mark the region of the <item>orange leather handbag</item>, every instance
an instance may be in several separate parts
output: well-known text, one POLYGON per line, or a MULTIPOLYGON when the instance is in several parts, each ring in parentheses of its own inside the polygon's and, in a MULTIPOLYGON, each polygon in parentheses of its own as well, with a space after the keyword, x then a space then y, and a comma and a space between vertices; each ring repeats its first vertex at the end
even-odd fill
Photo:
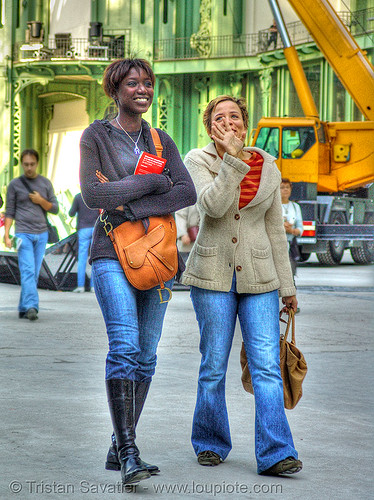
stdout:
MULTIPOLYGON (((172 293, 170 289, 165 286, 165 282, 171 279, 176 275, 178 268, 178 256, 176 243, 177 235, 176 224, 173 216, 169 214, 164 216, 156 216, 148 217, 149 225, 147 232, 142 221, 126 221, 114 229, 111 224, 104 218, 100 218, 104 224, 104 229, 114 245, 117 256, 129 282, 136 288, 140 290, 147 290, 159 285, 160 302, 167 302, 171 299, 172 293), (167 298, 163 294, 163 290, 168 293, 167 298)), ((158 156, 162 156, 162 146, 157 131, 151 129, 152 135, 158 156)))

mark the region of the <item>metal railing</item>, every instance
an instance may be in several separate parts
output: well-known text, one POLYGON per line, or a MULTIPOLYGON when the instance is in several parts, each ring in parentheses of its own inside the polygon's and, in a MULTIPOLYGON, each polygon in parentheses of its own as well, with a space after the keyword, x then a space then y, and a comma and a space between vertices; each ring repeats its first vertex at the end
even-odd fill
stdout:
MULTIPOLYGON (((216 58, 254 56, 261 53, 283 47, 279 35, 277 38, 276 45, 272 44, 270 50, 270 34, 268 29, 253 34, 231 35, 204 37, 199 37, 197 33, 191 37, 167 39, 155 41, 154 46, 154 60, 159 61, 189 59, 216 58)), ((374 33, 374 8, 351 12, 342 12, 338 13, 340 18, 353 35, 357 36, 367 33, 374 33)), ((302 23, 301 21, 297 21, 286 25, 291 39, 294 45, 299 45, 304 43, 313 42, 313 38, 302 23)))
POLYGON ((130 56, 130 29, 120 33, 110 30, 100 38, 96 38, 91 40, 82 38, 71 38, 70 33, 61 33, 49 38, 48 42, 42 41, 33 42, 33 41, 16 43, 14 47, 14 60, 18 62, 34 60, 85 60, 108 61, 113 59, 122 58, 130 56))
MULTIPOLYGON (((131 55, 130 39, 131 29, 121 30, 106 30, 101 38, 92 39, 72 38, 69 33, 61 33, 49 38, 48 41, 22 42, 16 43, 14 47, 14 61, 62 60, 79 60, 108 61, 113 59, 127 57, 131 55)), ((255 56, 260 53, 270 50, 269 30, 265 29, 253 34, 230 35, 206 37, 195 35, 191 37, 158 40, 154 42, 154 61, 162 61, 173 60, 255 56)), ((374 7, 350 13, 346 12, 337 13, 343 22, 355 37, 367 33, 374 39, 374 7)), ((301 22, 297 21, 286 25, 294 45, 313 42, 312 37, 301 22)), ((275 45, 271 44, 271 50, 282 47, 279 35, 275 45)))

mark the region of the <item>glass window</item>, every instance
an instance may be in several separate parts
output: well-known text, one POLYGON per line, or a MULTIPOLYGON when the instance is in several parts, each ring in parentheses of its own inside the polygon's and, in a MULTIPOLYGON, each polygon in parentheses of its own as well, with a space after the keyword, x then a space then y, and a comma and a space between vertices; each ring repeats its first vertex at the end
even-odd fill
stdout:
POLYGON ((305 73, 314 101, 318 110, 319 107, 320 99, 321 75, 321 64, 314 65, 308 66, 304 68, 305 73))
POLYGON ((163 23, 166 24, 168 23, 168 0, 164 0, 163 3, 163 23))
POLYGON ((296 117, 304 116, 304 114, 296 89, 292 80, 291 76, 290 75, 289 90, 289 96, 288 111, 287 116, 296 117))
POLYGON ((288 127, 283 129, 282 136, 282 158, 292 158, 294 159, 301 158, 311 147, 316 141, 315 133, 313 127, 288 127))
POLYGON ((264 116, 262 105, 261 92, 261 88, 259 79, 256 75, 253 79, 254 89, 254 95, 253 104, 251 108, 252 115, 253 119, 253 124, 257 124, 260 119, 264 116))
POLYGON ((319 122, 319 124, 317 124, 317 134, 319 143, 325 143, 326 141, 326 139, 323 125, 319 122))
POLYGON ((342 84, 339 80, 334 73, 333 78, 333 88, 334 90, 332 94, 333 103, 332 116, 332 121, 345 121, 345 94, 346 92, 342 84))
POLYGON ((280 70, 275 68, 272 74, 272 79, 271 100, 271 116, 276 117, 274 116, 279 116, 279 110, 278 112, 279 107, 278 98, 279 93, 278 90, 280 85, 279 82, 280 74, 280 70))
POLYGON ((140 23, 143 24, 145 23, 145 0, 141 0, 140 9, 140 23))
POLYGON ((354 104, 353 109, 353 120, 356 121, 364 121, 364 118, 358 107, 354 104))
MULTIPOLYGON (((320 99, 320 95, 321 69, 319 64, 317 65, 308 66, 303 68, 312 96, 318 110, 320 99)), ((290 75, 289 98, 289 103, 288 116, 305 116, 297 93, 293 81, 290 75)))
POLYGON ((255 146, 262 149, 278 159, 279 153, 279 128, 262 127, 256 141, 255 146))

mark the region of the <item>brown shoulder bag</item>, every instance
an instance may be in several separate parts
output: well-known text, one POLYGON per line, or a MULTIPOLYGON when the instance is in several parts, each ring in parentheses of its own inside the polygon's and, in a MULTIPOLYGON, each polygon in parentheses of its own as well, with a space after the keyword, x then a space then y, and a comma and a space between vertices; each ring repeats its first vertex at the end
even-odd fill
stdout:
MULTIPOLYGON (((126 221, 114 229, 104 216, 101 220, 104 224, 104 229, 111 240, 121 265, 129 282, 136 288, 140 290, 147 290, 159 285, 158 291, 160 298, 160 303, 167 302, 172 298, 172 291, 165 286, 165 282, 171 279, 176 275, 178 268, 178 256, 176 243, 177 233, 174 217, 170 214, 163 216, 149 216, 149 226, 146 232, 142 219, 134 222, 126 221), (164 289, 167 294, 166 300, 163 294, 164 289)), ((151 129, 152 136, 158 156, 162 156, 162 145, 156 129, 151 129)))

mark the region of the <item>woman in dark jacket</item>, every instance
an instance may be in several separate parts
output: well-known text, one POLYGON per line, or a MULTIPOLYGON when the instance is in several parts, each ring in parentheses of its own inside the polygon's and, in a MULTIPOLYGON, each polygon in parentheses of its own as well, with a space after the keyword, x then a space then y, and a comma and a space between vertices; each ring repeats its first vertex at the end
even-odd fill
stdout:
MULTIPOLYGON (((96 120, 84 132, 81 139, 81 162, 80 171, 82 195, 88 207, 104 209, 114 228, 128 220, 133 221, 157 215, 166 215, 196 202, 196 194, 192 181, 181 159, 176 145, 166 133, 158 130, 166 165, 162 174, 133 175, 141 150, 156 154, 149 126, 141 117, 152 104, 155 80, 154 74, 148 62, 141 59, 125 59, 112 62, 106 69, 102 85, 107 95, 113 98, 118 108, 118 114, 112 121, 96 120)), ((103 229, 103 224, 98 221, 94 230, 90 260, 93 268, 95 292, 105 320, 109 344, 109 350, 106 361, 106 388, 114 432, 105 468, 121 470, 122 479, 125 484, 135 483, 159 471, 158 467, 147 464, 140 459, 138 449, 135 443, 135 428, 145 401, 156 364, 156 352, 162 329, 167 303, 161 303, 156 288, 144 291, 137 290, 128 281, 121 267, 111 241, 103 229)), ((183 271, 183 263, 180 259, 178 273, 183 271)), ((171 288, 172 280, 165 285, 171 288)))

